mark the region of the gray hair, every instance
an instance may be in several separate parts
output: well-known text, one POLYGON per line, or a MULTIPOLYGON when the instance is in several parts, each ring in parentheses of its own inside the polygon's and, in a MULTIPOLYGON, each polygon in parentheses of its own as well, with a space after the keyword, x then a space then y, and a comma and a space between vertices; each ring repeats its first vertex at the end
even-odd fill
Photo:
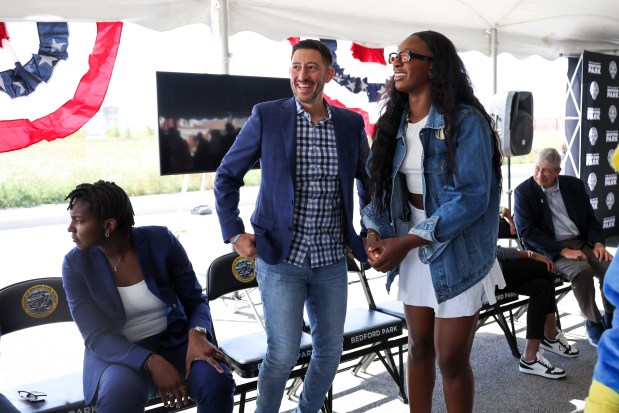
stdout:
POLYGON ((536 158, 535 163, 544 162, 549 163, 553 165, 554 169, 560 168, 561 164, 561 156, 556 149, 552 148, 543 148, 538 154, 536 158))

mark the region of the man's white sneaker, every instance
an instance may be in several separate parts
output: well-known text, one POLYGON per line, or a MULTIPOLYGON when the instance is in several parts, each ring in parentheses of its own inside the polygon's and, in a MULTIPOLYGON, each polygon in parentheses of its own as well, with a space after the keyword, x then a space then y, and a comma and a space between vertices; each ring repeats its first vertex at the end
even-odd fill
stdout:
POLYGON ((564 370, 557 367, 553 367, 548 360, 543 357, 543 350, 540 349, 536 356, 536 360, 530 362, 526 361, 521 357, 519 363, 519 371, 526 374, 538 375, 546 378, 555 379, 560 379, 565 377, 566 373, 564 370))
POLYGON ((565 338, 562 332, 560 330, 557 335, 555 340, 551 340, 545 337, 540 344, 540 348, 567 358, 573 358, 578 357, 579 351, 574 345, 570 345, 565 338))

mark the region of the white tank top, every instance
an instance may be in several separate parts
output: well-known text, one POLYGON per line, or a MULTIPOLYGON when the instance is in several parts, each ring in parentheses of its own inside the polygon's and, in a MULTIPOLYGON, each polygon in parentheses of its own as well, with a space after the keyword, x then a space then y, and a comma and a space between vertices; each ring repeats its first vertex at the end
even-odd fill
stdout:
POLYGON ((422 166, 423 148, 420 139, 420 132, 427 122, 427 116, 420 121, 413 123, 408 122, 406 130, 406 154, 398 171, 406 175, 407 188, 410 193, 419 194, 423 194, 423 179, 422 166))
POLYGON ((143 339, 162 332, 167 328, 166 304, 153 294, 148 288, 144 280, 134 285, 125 287, 117 287, 123 304, 127 320, 125 325, 122 329, 123 333, 128 340, 132 342, 137 342, 143 339))

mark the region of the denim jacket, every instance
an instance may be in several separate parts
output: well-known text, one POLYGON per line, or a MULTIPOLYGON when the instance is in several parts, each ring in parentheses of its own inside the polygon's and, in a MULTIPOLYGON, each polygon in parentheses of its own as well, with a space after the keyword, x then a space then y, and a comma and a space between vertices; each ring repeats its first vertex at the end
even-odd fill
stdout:
MULTIPOLYGON (((482 115, 471 106, 460 106, 455 119, 456 125, 455 145, 456 149, 455 166, 452 172, 448 170, 449 155, 444 135, 445 123, 443 115, 432 105, 426 124, 419 134, 423 148, 422 168, 423 172, 423 200, 427 218, 411 228, 406 182, 397 173, 406 153, 406 132, 408 108, 404 111, 396 138, 397 142, 391 175, 392 179, 391 200, 388 213, 379 214, 372 203, 368 205, 362 211, 363 226, 374 229, 384 238, 414 234, 431 242, 427 245, 420 247, 418 253, 422 262, 429 264, 438 304, 458 295, 484 278, 494 263, 496 251, 500 194, 498 182, 492 167, 493 145, 491 130, 482 115)), ((396 268, 388 273, 387 291, 400 269, 396 268)))

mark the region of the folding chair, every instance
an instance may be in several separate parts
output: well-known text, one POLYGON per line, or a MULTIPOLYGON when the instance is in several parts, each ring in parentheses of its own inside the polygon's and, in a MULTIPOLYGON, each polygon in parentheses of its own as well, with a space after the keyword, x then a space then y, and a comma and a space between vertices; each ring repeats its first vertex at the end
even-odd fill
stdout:
MULTIPOLYGON (((220 340, 216 339, 219 347, 226 356, 234 373, 243 378, 254 379, 237 384, 236 393, 240 395, 239 408, 239 413, 243 413, 246 402, 256 398, 248 399, 246 394, 257 390, 257 379, 259 372, 259 367, 266 353, 267 345, 266 331, 257 332, 220 340)), ((258 287, 255 270, 255 263, 253 259, 239 256, 235 251, 224 255, 216 259, 210 264, 206 278, 208 298, 211 302, 227 294, 258 287)), ((291 374, 291 378, 304 376, 312 351, 311 336, 303 331, 298 359, 295 368, 291 374)))
POLYGON ((348 271, 357 274, 368 304, 368 308, 356 308, 348 310, 344 330, 344 353, 342 357, 343 361, 350 360, 361 355, 361 360, 353 367, 353 373, 357 375, 360 371, 364 371, 377 356, 398 387, 399 397, 404 403, 408 403, 404 380, 403 357, 403 347, 408 343, 407 335, 402 335, 405 324, 401 302, 399 305, 402 317, 382 311, 374 302, 365 272, 367 265, 358 265, 354 259, 348 258, 348 271), (391 349, 398 347, 399 363, 397 366, 391 349))
MULTIPOLYGON (((66 322, 73 322, 62 283, 62 277, 48 277, 19 282, 6 287, 0 290, 0 333, 5 335, 28 328, 42 326, 48 324, 66 322)), ((4 395, 7 399, 23 413, 35 412, 40 413, 50 413, 95 412, 96 408, 94 404, 86 405, 83 399, 82 372, 55 377, 34 383, 20 384, 18 388, 0 389, 0 393, 4 395), (27 392, 40 391, 45 393, 44 403, 26 402, 18 392, 22 390, 27 392)), ((148 406, 154 406, 148 412, 173 412, 188 409, 195 406, 194 402, 176 409, 163 406, 160 396, 149 399, 148 406)))

